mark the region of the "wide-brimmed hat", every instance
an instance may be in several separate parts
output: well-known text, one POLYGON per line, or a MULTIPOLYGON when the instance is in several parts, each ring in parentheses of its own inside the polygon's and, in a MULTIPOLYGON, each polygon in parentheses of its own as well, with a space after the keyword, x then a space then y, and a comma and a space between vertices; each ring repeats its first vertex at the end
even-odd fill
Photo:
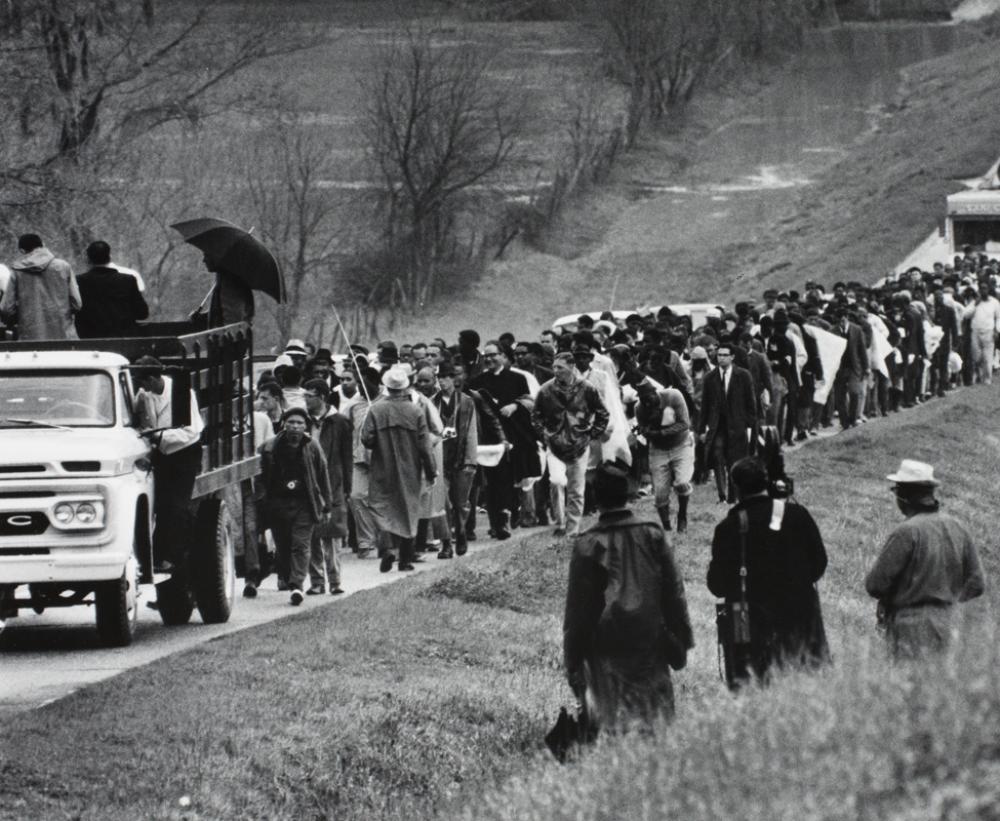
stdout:
POLYGON ((897 472, 887 475, 887 479, 897 485, 919 485, 929 487, 935 487, 940 484, 934 477, 934 470, 932 465, 915 460, 903 459, 897 472))
POLYGON ((283 353, 276 358, 271 369, 276 370, 281 367, 295 367, 295 363, 289 355, 283 353))
POLYGON ((407 373, 402 369, 398 367, 392 367, 383 374, 381 380, 382 384, 389 390, 407 390, 410 386, 410 382, 407 373))

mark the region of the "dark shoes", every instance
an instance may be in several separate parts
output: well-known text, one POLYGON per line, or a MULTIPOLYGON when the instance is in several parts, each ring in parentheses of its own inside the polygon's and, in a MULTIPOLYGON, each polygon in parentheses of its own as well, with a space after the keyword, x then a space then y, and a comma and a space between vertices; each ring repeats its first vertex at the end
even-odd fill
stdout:
POLYGON ((343 594, 344 590, 337 585, 330 590, 330 594, 335 596, 343 594))
POLYGON ((498 525, 494 532, 494 537, 499 540, 505 540, 511 537, 510 525, 511 517, 510 511, 504 510, 500 512, 498 525))
POLYGON ((390 571, 395 561, 395 557, 391 554, 387 554, 382 557, 379 567, 380 572, 385 573, 390 571))
POLYGON ((566 536, 567 532, 565 527, 557 527, 553 532, 553 536, 557 538, 562 538, 566 536))
POLYGON ((243 597, 249 599, 256 598, 258 594, 257 586, 252 582, 247 582, 243 590, 243 597))
POLYGON ((306 595, 312 596, 324 594, 325 592, 325 587, 322 585, 311 586, 306 592, 306 595))
POLYGON ((297 606, 301 605, 304 599, 303 592, 297 589, 291 590, 290 601, 291 606, 297 606))
POLYGON ((407 563, 401 563, 397 566, 399 571, 414 571, 415 567, 411 564, 407 563))

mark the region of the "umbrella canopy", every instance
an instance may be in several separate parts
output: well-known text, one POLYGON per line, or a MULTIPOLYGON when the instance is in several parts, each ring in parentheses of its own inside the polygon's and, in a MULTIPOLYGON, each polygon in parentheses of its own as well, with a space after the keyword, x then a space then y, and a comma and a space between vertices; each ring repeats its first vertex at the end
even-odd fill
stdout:
POLYGON ((268 294, 278 302, 284 302, 286 294, 283 277, 277 262, 266 246, 248 232, 224 220, 212 218, 202 218, 177 223, 170 226, 179 232, 186 242, 198 248, 211 258, 215 266, 238 278, 250 288, 268 294))

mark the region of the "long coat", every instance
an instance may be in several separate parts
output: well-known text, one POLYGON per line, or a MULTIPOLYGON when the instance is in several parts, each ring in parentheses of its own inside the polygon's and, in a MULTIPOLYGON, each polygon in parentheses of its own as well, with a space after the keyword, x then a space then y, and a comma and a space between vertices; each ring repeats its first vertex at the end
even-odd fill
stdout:
POLYGON ((498 373, 485 371, 472 380, 470 387, 477 391, 485 402, 492 405, 498 416, 506 438, 514 448, 509 453, 515 481, 541 475, 541 464, 535 434, 531 424, 530 412, 533 406, 528 384, 524 376, 505 367, 498 373), (499 413, 501 408, 512 403, 517 405, 516 411, 507 418, 499 413))
POLYGON ((81 308, 82 302, 76 279, 69 264, 58 258, 43 246, 26 254, 10 265, 13 271, 0 306, 0 315, 7 324, 17 324, 19 340, 70 339, 75 337, 72 327, 72 316, 81 308))
POLYGON ((455 391, 450 401, 440 391, 434 396, 433 401, 442 419, 442 424, 455 429, 455 436, 443 443, 443 471, 446 476, 452 476, 467 466, 475 467, 477 463, 477 451, 479 440, 477 412, 475 403, 472 397, 455 391))
POLYGON ((705 442, 706 453, 712 454, 716 437, 721 434, 726 437, 726 460, 729 465, 749 454, 747 429, 756 426, 756 402, 754 397, 753 382, 748 370, 733 365, 728 394, 724 390, 720 369, 715 369, 706 377, 703 388, 702 411, 700 419, 701 430, 707 434, 705 442))
POLYGON ((369 503, 380 529, 405 538, 415 537, 420 516, 423 479, 435 475, 434 458, 423 408, 413 403, 409 393, 399 396, 388 396, 373 402, 364 421, 361 434, 361 443, 371 451, 369 503))
POLYGON ((331 407, 329 411, 318 423, 315 438, 326 460, 331 494, 331 516, 330 529, 323 535, 333 538, 342 538, 347 536, 347 521, 346 500, 350 497, 353 472, 353 425, 348 418, 331 407))
POLYGON ((564 624, 564 661, 569 684, 578 696, 586 696, 589 710, 598 725, 607 726, 624 717, 652 717, 655 713, 673 713, 673 696, 670 670, 685 667, 687 651, 694 645, 682 579, 671 548, 660 525, 636 518, 629 510, 603 512, 597 524, 576 538, 570 565, 564 624))
POLYGON ((740 557, 739 510, 746 510, 748 519, 748 532, 746 537, 747 599, 750 607, 751 661, 756 675, 763 676, 774 663, 816 663, 826 659, 827 649, 816 584, 824 573, 827 563, 826 551, 817 526, 804 506, 786 502, 780 530, 770 530, 774 502, 764 494, 744 500, 732 508, 714 532, 707 584, 712 593, 730 603, 740 601, 740 557))

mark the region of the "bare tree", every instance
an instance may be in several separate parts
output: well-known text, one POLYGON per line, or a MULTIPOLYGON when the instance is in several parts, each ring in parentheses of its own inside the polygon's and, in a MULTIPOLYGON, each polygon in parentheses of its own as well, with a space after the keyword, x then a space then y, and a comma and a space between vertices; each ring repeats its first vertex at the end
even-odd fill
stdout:
POLYGON ((298 331, 311 336, 334 298, 336 261, 344 253, 342 243, 345 231, 341 222, 346 203, 335 199, 336 194, 327 184, 331 175, 331 144, 320 132, 307 126, 301 117, 277 116, 271 125, 256 135, 245 158, 244 175, 250 214, 262 240, 275 252, 284 273, 288 299, 275 310, 275 318, 280 338, 290 338, 295 323, 309 322, 309 326, 298 331))
POLYGON ((314 44, 317 40, 289 27, 276 35, 272 27, 259 23, 227 22, 224 37, 213 20, 211 6, 174 8, 168 20, 157 14, 155 0, 5 0, 0 6, 0 96, 9 115, 0 124, 0 196, 5 205, 35 212, 50 208, 53 201, 77 194, 96 195, 110 187, 98 181, 112 177, 122 147, 174 122, 193 127, 215 114, 230 112, 257 95, 255 90, 245 92, 229 81, 267 56, 314 44))
POLYGON ((476 195, 488 187, 509 162, 519 134, 520 120, 513 87, 488 76, 495 52, 480 45, 438 43, 427 28, 409 28, 378 54, 362 84, 368 104, 364 124, 370 155, 381 189, 384 220, 384 246, 403 266, 395 273, 395 287, 390 291, 407 309, 418 310, 437 294, 441 264, 457 244, 461 218, 476 195))
POLYGON ((605 26, 605 51, 613 74, 627 89, 626 135, 628 146, 633 144, 645 119, 660 121, 670 109, 689 101, 699 87, 731 57, 759 59, 771 55, 775 56, 800 41, 803 27, 822 14, 829 0, 650 0, 591 0, 591 9, 605 26))

